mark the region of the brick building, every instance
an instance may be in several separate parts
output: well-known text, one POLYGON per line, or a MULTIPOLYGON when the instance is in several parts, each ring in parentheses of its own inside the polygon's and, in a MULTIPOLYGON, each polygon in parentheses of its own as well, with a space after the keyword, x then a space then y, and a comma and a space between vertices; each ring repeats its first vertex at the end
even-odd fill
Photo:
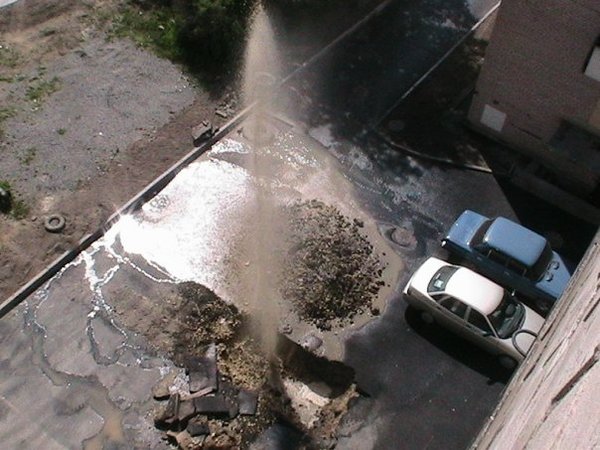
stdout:
POLYGON ((589 204, 600 208, 600 0, 503 0, 479 78, 469 114, 469 122, 479 130, 509 145, 523 155, 523 165, 528 175, 575 194, 589 204))

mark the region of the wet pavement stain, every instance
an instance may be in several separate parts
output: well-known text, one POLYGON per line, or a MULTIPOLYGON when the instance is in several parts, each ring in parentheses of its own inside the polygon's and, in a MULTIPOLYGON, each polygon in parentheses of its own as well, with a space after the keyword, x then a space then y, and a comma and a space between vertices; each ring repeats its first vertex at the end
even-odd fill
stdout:
POLYGON ((34 309, 27 309, 24 320, 25 328, 31 330, 32 361, 52 383, 54 386, 65 388, 64 400, 56 402, 58 414, 71 416, 77 413, 87 405, 103 419, 103 426, 99 432, 83 442, 83 448, 87 450, 103 449, 105 445, 125 445, 125 440, 122 425, 123 413, 108 397, 108 391, 95 376, 84 377, 65 373, 56 370, 50 366, 44 353, 44 339, 46 335, 44 328, 36 322, 34 309))

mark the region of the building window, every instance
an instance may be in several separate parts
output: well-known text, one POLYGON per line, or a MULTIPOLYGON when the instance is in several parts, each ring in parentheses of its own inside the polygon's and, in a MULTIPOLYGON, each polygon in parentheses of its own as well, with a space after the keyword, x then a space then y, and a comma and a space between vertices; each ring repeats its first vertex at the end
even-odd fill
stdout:
POLYGON ((585 75, 597 81, 600 81, 600 44, 597 43, 592 52, 585 69, 585 75))

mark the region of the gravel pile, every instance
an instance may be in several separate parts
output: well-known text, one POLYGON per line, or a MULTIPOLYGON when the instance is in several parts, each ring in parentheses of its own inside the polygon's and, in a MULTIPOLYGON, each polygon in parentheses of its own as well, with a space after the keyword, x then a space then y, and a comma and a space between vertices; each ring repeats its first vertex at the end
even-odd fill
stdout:
POLYGON ((324 330, 330 329, 334 321, 351 320, 353 316, 371 307, 372 301, 384 283, 380 278, 383 271, 379 258, 373 251, 373 247, 359 231, 365 225, 358 219, 351 220, 343 215, 334 207, 315 200, 294 203, 287 210, 290 223, 290 250, 287 255, 281 283, 281 292, 285 300, 290 301, 301 317, 324 330))

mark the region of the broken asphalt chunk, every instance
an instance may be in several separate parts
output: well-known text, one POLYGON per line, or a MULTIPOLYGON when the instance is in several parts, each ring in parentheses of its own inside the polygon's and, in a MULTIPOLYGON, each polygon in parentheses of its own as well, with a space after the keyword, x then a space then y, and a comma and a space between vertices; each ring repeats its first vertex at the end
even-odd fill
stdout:
POLYGON ((184 422, 194 415, 196 412, 193 400, 183 400, 185 401, 180 401, 178 413, 178 419, 180 422, 184 422))
POLYGON ((213 136, 215 132, 211 123, 207 121, 203 121, 202 123, 192 128, 192 132, 193 142, 195 146, 198 146, 209 139, 213 136))
POLYGON ((211 344, 208 348, 204 356, 198 357, 191 357, 186 360, 186 366, 189 377, 189 388, 192 393, 209 388, 216 390, 218 385, 217 376, 216 349, 215 345, 211 344))
POLYGON ((238 394, 239 410, 240 415, 254 415, 256 414, 258 398, 258 393, 245 389, 241 389, 238 394))
POLYGON ((219 394, 216 395, 206 396, 193 399, 196 410, 196 413, 211 416, 225 416, 231 418, 235 417, 237 415, 238 407, 234 402, 228 400, 223 396, 219 394))
POLYGON ((210 431, 208 426, 208 422, 206 418, 195 417, 189 421, 187 425, 186 430, 192 437, 200 436, 209 434, 210 431))
POLYGON ((160 427, 169 426, 175 422, 178 418, 180 399, 179 394, 176 393, 171 395, 167 404, 165 408, 161 414, 155 418, 155 424, 160 427))

